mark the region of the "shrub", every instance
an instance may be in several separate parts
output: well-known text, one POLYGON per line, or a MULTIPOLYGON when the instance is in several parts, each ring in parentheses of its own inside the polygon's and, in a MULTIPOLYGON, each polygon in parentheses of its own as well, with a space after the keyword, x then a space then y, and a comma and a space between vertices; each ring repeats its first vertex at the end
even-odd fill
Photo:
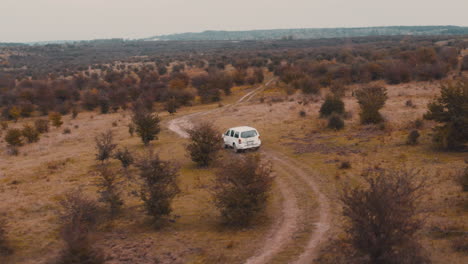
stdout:
POLYGON ((8 243, 6 235, 7 235, 6 225, 6 221, 4 215, 0 215, 0 256, 3 256, 8 255, 12 253, 12 250, 8 243))
POLYGON ((132 119, 134 126, 135 124, 136 132, 140 137, 146 147, 149 143, 149 142, 153 140, 158 139, 157 135, 160 131, 160 126, 159 124, 160 120, 158 116, 144 110, 140 109, 141 110, 135 110, 132 119))
POLYGON ((168 111, 169 114, 172 114, 176 112, 178 107, 177 101, 174 97, 170 99, 166 102, 165 108, 167 112, 168 111))
POLYGON ((436 126, 433 141, 438 147, 445 149, 454 150, 463 146, 468 140, 468 80, 464 80, 456 83, 450 82, 442 85, 441 90, 441 95, 434 101, 428 105, 428 112, 424 115, 424 119, 433 120, 443 125, 436 126))
POLYGON ((49 115, 49 119, 52 123, 52 125, 58 128, 59 127, 63 124, 62 117, 62 115, 60 113, 56 112, 51 112, 49 115))
POLYGON ((121 198, 119 187, 122 182, 118 179, 118 174, 112 171, 106 165, 101 165, 98 170, 98 177, 97 182, 98 192, 100 196, 98 200, 105 203, 108 205, 111 216, 115 216, 120 210, 123 204, 123 200, 121 198))
POLYGON ((108 113, 110 108, 110 104, 109 99, 105 98, 100 98, 99 102, 99 106, 101 114, 106 114, 108 113))
POLYGON ((72 108, 72 119, 76 119, 77 115, 78 117, 79 111, 78 113, 78 109, 76 106, 72 108))
POLYGON ((14 129, 14 128, 8 130, 5 136, 5 140, 9 145, 14 147, 19 146, 20 146, 23 144, 22 139, 22 133, 20 129, 14 129))
POLYGON ((220 142, 222 141, 220 135, 214 128, 211 123, 200 123, 192 129, 187 130, 189 137, 190 142, 186 148, 191 158, 197 165, 201 167, 208 166, 214 161, 218 152, 221 148, 220 142))
POLYGON ((321 107, 319 112, 321 117, 327 117, 331 115, 332 113, 343 114, 344 112, 344 104, 342 100, 338 97, 334 96, 327 96, 326 100, 324 102, 321 107))
POLYGON ((467 192, 468 192, 468 167, 466 167, 460 174, 458 179, 460 184, 462 188, 462 191, 467 192))
POLYGON ((138 161, 136 165, 140 170, 140 176, 142 180, 142 184, 140 190, 140 196, 144 204, 145 209, 148 215, 151 216, 156 224, 160 221, 162 217, 170 214, 172 210, 171 205, 172 200, 180 191, 177 185, 178 168, 170 162, 161 160, 158 155, 151 152, 149 152, 147 156, 138 161))
POLYGON ((83 197, 80 190, 75 190, 66 194, 64 199, 60 201, 61 209, 59 215, 61 230, 60 234, 65 243, 65 247, 56 263, 66 264, 93 263, 91 264, 103 263, 103 259, 101 254, 95 250, 92 249, 91 242, 89 235, 97 223, 98 209, 96 203, 83 197))
POLYGON ((8 122, 4 121, 1 121, 0 124, 0 128, 1 126, 2 130, 6 130, 8 127, 8 122))
POLYGON ((341 169, 350 169, 351 167, 351 163, 348 161, 342 161, 338 168, 341 169))
POLYGON ((63 130, 63 134, 71 134, 71 129, 70 128, 66 128, 63 130))
POLYGON ((420 136, 419 132, 416 130, 412 130, 409 134, 407 138, 407 140, 406 144, 409 145, 416 145, 418 144, 418 140, 420 136))
POLYGON ((466 234, 459 237, 455 238, 451 241, 451 245, 454 250, 461 253, 468 254, 468 238, 466 235, 466 234))
POLYGON ((328 128, 336 130, 340 130, 344 128, 345 124, 343 120, 340 116, 336 114, 332 114, 329 119, 328 122, 328 128))
POLYGON ((422 226, 422 219, 418 217, 419 211, 416 204, 423 193, 424 180, 417 180, 419 175, 416 171, 400 170, 388 170, 375 168, 366 170, 363 175, 367 187, 346 187, 340 199, 343 205, 343 214, 347 221, 346 231, 349 237, 350 244, 363 255, 368 257, 371 263, 425 263, 424 257, 420 255, 420 248, 416 241, 415 236, 422 226))
POLYGON ((360 116, 362 124, 379 123, 383 121, 383 119, 379 111, 385 104, 385 102, 388 98, 385 88, 380 86, 367 86, 356 91, 356 96, 358 100, 361 110, 360 116))
POLYGON ((461 72, 462 71, 468 71, 468 55, 465 55, 462 60, 461 72))
POLYGON ((113 143, 113 134, 111 130, 102 133, 95 137, 96 148, 97 150, 96 159, 99 161, 103 162, 108 160, 112 155, 113 150, 114 150, 117 145, 113 143))
POLYGON ((49 131, 49 121, 44 119, 36 119, 34 125, 36 130, 40 133, 45 133, 49 131))
POLYGON ((135 125, 132 123, 131 122, 128 126, 128 131, 131 136, 132 137, 133 137, 135 130, 135 125))
POLYGON ((35 128, 30 125, 24 125, 21 131, 22 136, 27 139, 28 143, 31 143, 39 141, 40 134, 35 128))
POLYGON ((126 148, 117 150, 115 154, 114 153, 114 158, 120 161, 122 166, 126 172, 128 168, 128 167, 134 163, 134 159, 133 156, 127 148, 125 147, 126 148))
POLYGON ((299 113, 300 118, 301 117, 305 117, 306 116, 306 112, 303 110, 302 109, 299 113))
POLYGON ((214 196, 214 205, 220 210, 222 219, 225 224, 232 226, 246 226, 250 224, 255 216, 266 208, 267 198, 272 185, 271 168, 271 164, 264 163, 259 155, 248 155, 244 157, 233 156, 226 159, 216 173, 215 185, 213 190, 214 196))

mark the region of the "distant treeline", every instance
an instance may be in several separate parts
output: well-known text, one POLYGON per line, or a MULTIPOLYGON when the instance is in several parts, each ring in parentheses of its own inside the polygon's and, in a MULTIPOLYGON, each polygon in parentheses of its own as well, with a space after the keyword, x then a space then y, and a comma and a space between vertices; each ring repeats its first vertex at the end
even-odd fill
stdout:
POLYGON ((350 28, 314 28, 292 29, 253 30, 247 31, 207 31, 196 33, 188 33, 174 34, 150 37, 146 40, 182 40, 186 41, 193 40, 264 40, 287 39, 309 39, 332 38, 343 38, 369 36, 378 36, 413 35, 417 36, 440 35, 468 35, 468 27, 448 26, 391 26, 389 27, 372 27, 350 28))

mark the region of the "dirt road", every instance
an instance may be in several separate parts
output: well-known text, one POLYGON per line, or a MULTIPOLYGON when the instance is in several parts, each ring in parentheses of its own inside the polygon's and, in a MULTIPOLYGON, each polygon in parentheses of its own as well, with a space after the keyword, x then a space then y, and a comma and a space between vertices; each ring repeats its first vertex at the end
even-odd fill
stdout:
MULTIPOLYGON (((299 219, 306 214, 298 204, 298 196, 303 192, 307 195, 313 195, 318 204, 317 210, 318 218, 315 223, 315 227, 309 235, 306 245, 301 245, 303 251, 291 262, 300 264, 312 262, 316 255, 316 250, 321 241, 323 240, 327 231, 330 227, 330 207, 328 199, 320 190, 313 177, 306 170, 307 165, 302 164, 282 154, 272 150, 263 148, 262 152, 271 160, 274 161, 276 169, 286 172, 277 177, 276 180, 283 198, 282 209, 282 214, 274 223, 264 241, 263 247, 254 255, 247 259, 245 263, 252 264, 258 264, 269 263, 279 254, 284 250, 286 246, 294 242, 294 238, 293 234, 301 228, 301 223, 299 219)), ((221 108, 190 114, 171 120, 168 124, 168 128, 183 138, 189 137, 185 130, 192 127, 192 118, 202 116, 211 113, 249 101, 258 93, 271 83, 274 79, 270 79, 266 84, 259 87, 246 94, 235 103, 221 108)))

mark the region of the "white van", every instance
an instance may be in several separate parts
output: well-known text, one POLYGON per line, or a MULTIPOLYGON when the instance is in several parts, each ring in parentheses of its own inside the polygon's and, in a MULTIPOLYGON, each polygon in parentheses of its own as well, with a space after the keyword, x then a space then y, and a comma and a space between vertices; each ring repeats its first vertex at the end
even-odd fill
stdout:
POLYGON ((239 126, 241 127, 236 127, 228 129, 222 136, 224 141, 224 148, 233 148, 235 152, 240 152, 238 151, 249 149, 258 150, 261 144, 260 135, 256 129, 251 127, 245 126, 239 126))

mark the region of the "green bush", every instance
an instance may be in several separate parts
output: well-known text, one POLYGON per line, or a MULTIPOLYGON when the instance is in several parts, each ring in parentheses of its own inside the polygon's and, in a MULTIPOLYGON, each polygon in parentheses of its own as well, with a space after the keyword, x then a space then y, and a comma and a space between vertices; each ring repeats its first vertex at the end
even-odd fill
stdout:
POLYGON ((441 95, 428 105, 428 111, 424 116, 425 119, 436 121, 442 125, 436 127, 434 130, 433 142, 439 147, 443 149, 455 150, 463 147, 464 144, 468 142, 468 80, 464 80, 455 83, 451 82, 442 85, 441 90, 441 95))
POLYGON ((358 100, 359 105, 361 109, 360 115, 361 123, 364 124, 379 123, 383 121, 383 118, 379 112, 380 109, 384 106, 386 101, 388 98, 385 87, 379 86, 368 86, 360 89, 356 91, 356 96, 358 100))
POLYGON ((160 131, 160 126, 159 124, 160 120, 158 116, 142 109, 138 109, 134 111, 132 119, 136 132, 140 137, 145 146, 149 145, 150 141, 158 139, 157 135, 160 131))
POLYGON ((335 96, 327 96, 326 99, 322 105, 319 112, 321 117, 327 117, 333 114, 333 113, 342 114, 344 113, 344 104, 342 100, 339 97, 335 96))

